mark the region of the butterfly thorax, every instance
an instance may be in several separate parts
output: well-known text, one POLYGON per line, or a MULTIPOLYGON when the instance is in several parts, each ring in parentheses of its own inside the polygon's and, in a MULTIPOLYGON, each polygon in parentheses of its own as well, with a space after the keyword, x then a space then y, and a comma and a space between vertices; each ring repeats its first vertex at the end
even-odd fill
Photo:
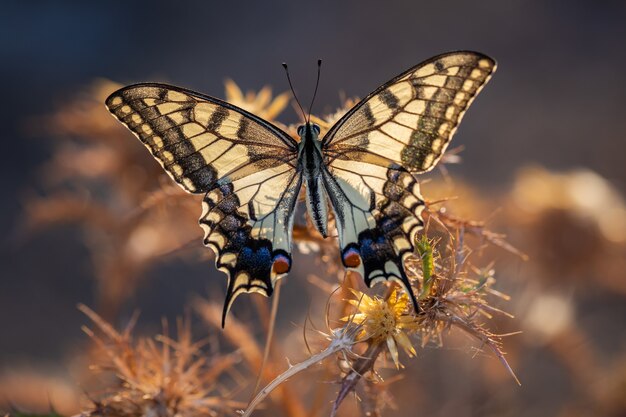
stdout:
POLYGON ((324 192, 322 169, 324 169, 321 142, 319 139, 319 126, 309 123, 298 128, 298 133, 301 139, 298 148, 298 169, 302 172, 306 188, 306 201, 308 212, 314 224, 323 237, 327 237, 327 207, 326 196, 324 192))

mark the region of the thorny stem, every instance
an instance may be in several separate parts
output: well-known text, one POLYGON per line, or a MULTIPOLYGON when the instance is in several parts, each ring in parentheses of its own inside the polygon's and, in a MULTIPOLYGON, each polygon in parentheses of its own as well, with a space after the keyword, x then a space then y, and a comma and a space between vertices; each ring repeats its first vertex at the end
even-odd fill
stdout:
POLYGON ((464 240, 465 234, 465 227, 462 225, 458 230, 457 234, 457 238, 455 239, 457 248, 456 252, 454 268, 453 275, 453 279, 457 279, 458 276, 464 263, 464 258, 465 250, 464 252, 465 244, 464 240))
POLYGON ((470 323, 457 316, 453 316, 446 319, 448 322, 455 325, 464 330, 470 335, 482 342, 485 345, 493 352, 505 368, 519 386, 521 386, 521 382, 513 370, 504 356, 505 355, 491 336, 480 331, 470 323))
POLYGON ((343 379, 341 388, 334 403, 331 412, 330 417, 335 417, 336 414, 340 405, 345 398, 356 386, 360 379, 368 370, 372 369, 377 359, 383 348, 383 343, 381 342, 370 344, 364 354, 354 364, 351 371, 343 379))
MULTIPOLYGON (((262 352, 249 331, 247 331, 245 325, 234 317, 231 317, 229 324, 224 330, 224 336, 231 344, 238 347, 242 357, 249 365, 253 369, 258 369, 262 361, 262 352)), ((297 397, 288 386, 283 386, 278 389, 276 400, 280 402, 286 410, 288 415, 301 417, 306 415, 304 407, 297 397)), ((210 324, 216 328, 220 328, 221 324, 221 315, 222 307, 212 303, 197 301, 196 307, 201 316, 210 324)), ((268 379, 274 375, 273 365, 272 367, 266 367, 264 378, 268 379)))
POLYGON ((361 414, 367 417, 382 417, 379 397, 381 393, 380 386, 378 383, 371 380, 365 379, 360 388, 359 386, 355 387, 355 394, 360 400, 360 404, 361 414))
POLYGON ((305 370, 342 350, 349 350, 355 342, 356 333, 354 325, 348 324, 343 328, 333 331, 333 337, 328 347, 322 351, 301 362, 294 365, 290 364, 287 370, 280 374, 260 391, 252 400, 249 404, 246 410, 242 413, 242 417, 249 417, 259 404, 262 401, 277 387, 284 382, 298 373, 305 370))

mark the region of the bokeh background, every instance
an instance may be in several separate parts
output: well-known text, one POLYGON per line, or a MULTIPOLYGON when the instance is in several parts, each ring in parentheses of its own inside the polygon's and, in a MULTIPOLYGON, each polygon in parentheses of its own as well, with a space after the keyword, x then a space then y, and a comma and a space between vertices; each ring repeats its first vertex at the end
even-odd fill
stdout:
MULTIPOLYGON (((61 394, 45 384, 62 385, 68 398, 81 391, 71 359, 89 343, 79 327, 87 320, 75 307, 81 302, 106 312, 82 226, 70 220, 46 227, 31 227, 29 205, 50 194, 50 165, 62 141, 78 133, 60 129, 53 116, 79 97, 94 94, 94 83, 161 81, 224 97, 224 79, 232 79, 244 90, 258 90, 268 84, 278 93, 288 90, 281 62, 288 61, 300 100, 308 104, 314 84, 317 58, 325 60, 314 113, 330 113, 340 106, 342 97, 362 96, 401 71, 429 57, 446 51, 468 49, 486 53, 498 61, 498 71, 467 115, 453 143, 463 146, 462 164, 446 166, 455 185, 450 193, 471 200, 466 213, 484 221, 494 213, 495 230, 508 232, 510 243, 532 256, 528 262, 494 250, 502 290, 514 299, 500 306, 518 317, 497 324, 499 332, 523 330, 525 334, 504 340, 523 385, 518 388, 492 358, 480 362, 464 347, 424 350, 406 372, 413 373, 397 384, 397 410, 388 410, 387 415, 456 415, 583 415, 593 409, 599 415, 624 415, 626 391, 626 303, 624 194, 626 190, 626 115, 624 69, 626 65, 626 3, 619 1, 481 1, 364 1, 330 2, 118 2, 3 2, 0 17, 0 77, 3 81, 0 120, 2 126, 0 236, 0 392, 16 385, 37 387, 43 400, 24 400, 26 408, 54 403, 61 394), (438 395, 425 395, 431 387, 439 387, 438 395), (410 387, 421 387, 417 397, 410 387)), ((173 318, 184 313, 195 294, 220 299, 225 277, 215 270, 208 254, 200 258, 201 229, 189 255, 154 260, 154 267, 141 271, 142 281, 107 318, 121 326, 135 309, 142 310, 140 331, 159 331, 161 317, 173 318)), ((313 262, 298 254, 299 265, 283 288, 279 322, 287 335, 301 316, 289 317, 294 305, 314 299, 305 277, 313 262)), ((277 118, 286 124, 298 121, 298 116, 290 107, 277 118)), ((129 134, 123 136, 138 154, 145 151, 129 134)), ((104 190, 95 187, 77 192, 96 196, 104 190)), ((21 399, 0 397, 4 405, 21 399)), ((145 190, 137 189, 137 202, 145 190)), ((245 307, 234 308, 244 316, 245 307)))

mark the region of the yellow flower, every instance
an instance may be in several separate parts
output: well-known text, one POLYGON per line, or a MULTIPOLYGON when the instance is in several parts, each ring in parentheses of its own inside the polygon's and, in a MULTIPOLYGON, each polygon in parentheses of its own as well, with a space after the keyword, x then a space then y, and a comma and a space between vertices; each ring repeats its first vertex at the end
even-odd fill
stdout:
POLYGON ((357 308, 359 313, 347 318, 362 326, 362 330, 358 337, 360 341, 371 340, 375 343, 385 343, 397 368, 400 368, 397 345, 401 346, 410 357, 416 356, 416 352, 404 330, 416 330, 415 318, 407 314, 409 299, 405 292, 399 295, 397 290, 394 290, 387 300, 377 297, 371 297, 353 289, 354 295, 358 298, 348 301, 357 308))
POLYGON ((233 80, 227 79, 225 83, 226 101, 234 105, 242 108, 266 120, 271 121, 277 117, 287 106, 290 98, 289 93, 282 93, 273 98, 271 88, 267 86, 263 87, 257 94, 249 90, 245 95, 233 80))

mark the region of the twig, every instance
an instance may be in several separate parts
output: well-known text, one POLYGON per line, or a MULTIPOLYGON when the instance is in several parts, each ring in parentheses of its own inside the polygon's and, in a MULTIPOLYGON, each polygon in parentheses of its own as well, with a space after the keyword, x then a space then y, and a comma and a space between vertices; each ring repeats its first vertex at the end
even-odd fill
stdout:
POLYGON ((274 292, 274 297, 272 301, 272 305, 268 328, 266 343, 264 349, 263 358, 254 389, 252 395, 254 396, 258 389, 262 379, 264 372, 265 366, 267 362, 273 338, 277 314, 278 305, 280 297, 280 290, 282 281, 279 280, 276 284, 274 292))
POLYGON ((355 330, 356 326, 349 324, 345 327, 333 332, 334 336, 326 349, 297 364, 293 365, 289 364, 288 369, 279 375, 261 390, 249 404, 246 410, 242 413, 242 417, 249 417, 259 404, 277 387, 284 382, 298 373, 305 370, 342 350, 349 350, 355 342, 355 337, 357 333, 355 330))

